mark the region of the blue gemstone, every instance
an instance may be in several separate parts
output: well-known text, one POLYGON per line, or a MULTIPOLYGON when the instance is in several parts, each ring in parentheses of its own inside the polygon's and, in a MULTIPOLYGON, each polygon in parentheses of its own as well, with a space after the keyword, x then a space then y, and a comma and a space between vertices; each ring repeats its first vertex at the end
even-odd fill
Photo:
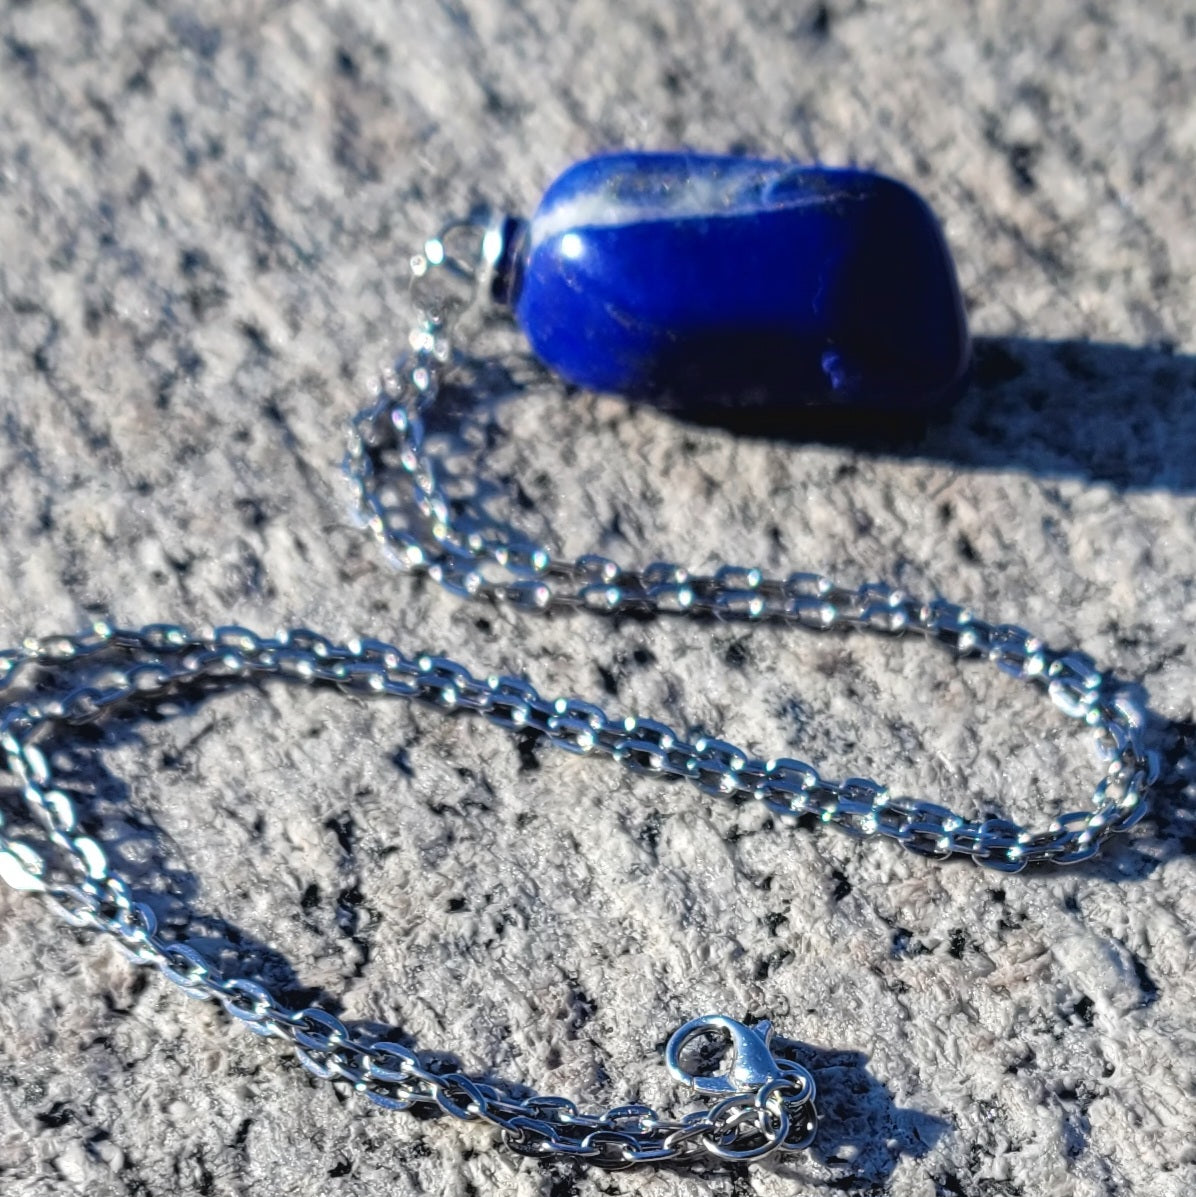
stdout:
POLYGON ((701 403, 712 398, 907 409, 931 407, 954 398, 963 388, 970 359, 969 335, 954 267, 937 221, 925 201, 900 182, 872 173, 720 156, 627 152, 585 160, 569 168, 549 187, 527 228, 513 283, 514 311, 536 354, 567 380, 591 389, 701 403))

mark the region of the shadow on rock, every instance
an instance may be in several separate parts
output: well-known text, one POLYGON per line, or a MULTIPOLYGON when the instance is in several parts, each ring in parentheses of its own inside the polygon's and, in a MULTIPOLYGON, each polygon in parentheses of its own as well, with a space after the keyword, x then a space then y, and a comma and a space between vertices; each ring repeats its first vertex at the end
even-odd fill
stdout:
MULTIPOLYGON (((148 812, 133 805, 128 784, 108 769, 102 753, 127 743, 145 749, 136 724, 194 716, 209 696, 229 690, 228 685, 201 684, 169 699, 147 700, 100 724, 84 724, 45 738, 42 748, 53 761, 56 781, 77 806, 81 831, 101 841, 115 872, 132 886, 138 899, 153 907, 161 929, 201 952, 223 975, 244 977, 267 986, 280 1000, 291 1006, 318 1004, 336 1014, 342 1006, 335 995, 304 984, 286 957, 230 920, 195 909, 202 895, 201 880, 177 862, 180 856, 169 837, 148 812)), ((165 771, 175 766, 167 755, 161 763, 165 771)))
POLYGON ((921 416, 896 412, 803 408, 779 403, 673 412, 684 419, 745 435, 790 442, 837 445, 892 459, 913 459, 941 463, 967 470, 1020 471, 1040 478, 1072 478, 1125 491, 1159 490, 1196 495, 1196 358, 1157 347, 1138 347, 1073 340, 1045 341, 1011 336, 976 340, 972 386, 952 407, 921 416))
POLYGON ((869 1072, 867 1057, 859 1052, 817 1048, 778 1039, 773 1042, 812 1072, 818 1091, 819 1131, 808 1153, 828 1173, 823 1183, 843 1192, 873 1192, 888 1179, 902 1157, 922 1158, 952 1129, 950 1122, 915 1109, 899 1107, 885 1085, 869 1072))
MULTIPOLYGON (((1148 878, 1157 868, 1178 857, 1196 855, 1196 722, 1189 720, 1167 721, 1152 713, 1151 739, 1159 754, 1160 768, 1158 779, 1150 790, 1148 812, 1140 824, 1125 835, 1113 836, 1102 845, 1100 853, 1092 859, 1067 867, 1069 873, 1114 883, 1138 882, 1148 878)), ((1026 870, 1026 878, 1050 880, 1058 871, 1044 865, 1026 870)))

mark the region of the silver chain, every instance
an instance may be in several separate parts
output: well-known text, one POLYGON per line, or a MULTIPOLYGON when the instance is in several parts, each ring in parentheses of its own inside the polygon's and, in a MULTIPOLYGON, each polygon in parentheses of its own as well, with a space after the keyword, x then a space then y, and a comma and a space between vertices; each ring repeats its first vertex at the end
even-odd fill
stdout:
MULTIPOLYGON (((659 723, 627 749, 629 763, 646 772, 691 777, 697 768, 709 793, 758 797, 788 816, 808 814, 864 835, 885 835, 918 852, 941 856, 964 854, 990 867, 1014 872, 1033 862, 1073 863, 1090 858, 1108 836, 1132 827, 1144 814, 1147 790, 1157 777, 1156 754, 1146 745, 1147 713, 1132 687, 1098 668, 1085 653, 1055 651, 1020 626, 989 623, 945 599, 924 602, 882 582, 847 588, 813 572, 769 579, 759 569, 726 564, 711 575, 696 575, 677 564, 657 562, 636 570, 593 554, 566 561, 528 540, 464 526, 442 485, 428 444, 423 414, 436 399, 451 363, 450 328, 489 286, 491 273, 505 254, 501 233, 510 220, 449 223, 412 262, 414 295, 421 319, 411 333, 409 351, 378 381, 373 402, 352 421, 344 466, 362 519, 398 567, 428 576, 459 597, 484 599, 536 611, 583 609, 604 614, 665 614, 745 621, 773 621, 821 631, 856 629, 887 636, 918 634, 961 658, 987 658, 1005 673, 1043 687, 1058 710, 1091 728, 1106 768, 1089 809, 1063 815, 1036 831, 999 817, 970 821, 936 804, 892 795, 880 784, 867 779, 828 780, 803 761, 758 762, 736 746, 708 739, 689 746, 659 723)), ((584 714, 575 726, 588 751, 589 727, 584 714)))
POLYGON ((368 526, 404 569, 429 576, 457 595, 538 610, 663 613, 794 624, 815 630, 858 629, 891 636, 915 632, 959 657, 981 657, 1045 690, 1058 710, 1090 727, 1105 768, 1090 809, 1061 816, 1037 831, 996 816, 970 821, 938 805, 901 796, 868 779, 829 780, 798 759, 762 759, 717 738, 687 739, 661 721, 614 716, 578 697, 546 699, 520 677, 474 677, 463 665, 444 657, 409 658, 393 645, 361 638, 341 645, 303 628, 268 637, 231 625, 203 635, 165 623, 128 631, 101 622, 85 634, 41 638, 0 653, 0 754, 21 788, 31 818, 15 826, 0 813, 0 878, 19 889, 43 892, 70 923, 114 935, 135 962, 154 967, 191 997, 215 1001, 258 1035, 286 1040, 313 1075, 346 1083, 387 1109, 421 1107, 496 1126, 509 1148, 538 1157, 572 1156, 609 1168, 668 1161, 747 1160, 806 1147, 815 1134, 814 1082, 808 1071, 771 1046, 768 1024, 751 1029, 720 1014, 697 1019, 673 1034, 665 1059, 674 1078, 718 1099, 712 1107, 672 1120, 641 1104, 585 1115, 565 1098, 538 1096, 434 1066, 404 1044, 372 1037, 320 1008, 291 1009, 249 977, 226 976, 186 942, 160 930, 154 911, 113 870, 101 841, 81 831, 77 806, 36 741, 48 732, 102 720, 115 709, 168 698, 190 688, 276 679, 333 686, 350 694, 416 699, 448 712, 467 712, 575 754, 609 757, 634 772, 685 779, 706 794, 761 803, 788 825, 808 817, 940 858, 962 853, 989 867, 1012 872, 1034 862, 1071 863, 1090 858, 1107 837, 1139 821, 1158 767, 1147 741, 1147 714, 1135 691, 1079 653, 1054 651, 1019 627, 991 624, 944 600, 923 602, 881 583, 846 589, 814 573, 767 579, 758 569, 728 566, 702 576, 665 562, 630 570, 597 555, 566 561, 523 539, 467 527, 454 513, 428 448, 423 417, 450 369, 449 327, 489 282, 505 248, 496 226, 455 221, 413 261, 419 320, 404 356, 380 382, 373 403, 353 420, 345 468, 368 526), (726 1076, 692 1075, 680 1062, 684 1046, 703 1033, 728 1039, 733 1057, 726 1076))
MULTIPOLYGON (((337 644, 308 629, 292 629, 270 639, 231 625, 201 636, 173 624, 127 630, 100 623, 87 634, 46 637, 0 653, 0 756, 18 783, 40 839, 0 819, 0 877, 15 888, 42 892, 71 924, 114 935, 134 962, 154 967, 190 997, 215 1001, 257 1034, 289 1041, 304 1067, 320 1078, 344 1081, 379 1105, 392 1109, 431 1107, 463 1120, 482 1120, 500 1128, 505 1144, 533 1156, 568 1155, 613 1168, 660 1161, 745 1160, 806 1147, 815 1134, 814 1082, 808 1071, 770 1048, 768 1027, 750 1028, 716 1015, 683 1026, 669 1042, 669 1071, 689 1086, 722 1097, 713 1107, 673 1120, 644 1105, 619 1106, 601 1115, 582 1114, 565 1098, 521 1095, 512 1088, 429 1066, 417 1053, 399 1042, 378 1040, 317 1007, 291 1009, 253 979, 225 976, 193 947, 159 930, 156 914, 114 871, 101 841, 81 831, 78 807, 36 741, 49 731, 100 721, 117 708, 165 699, 198 685, 231 685, 258 678, 333 685, 346 693, 420 700, 447 712, 472 712, 516 734, 533 730, 567 750, 609 756, 638 771, 648 767, 645 745, 666 746, 675 771, 682 749, 693 757, 684 774, 704 790, 735 794, 764 763, 727 758, 722 744, 685 745, 658 723, 611 717, 579 699, 545 700, 525 680, 509 677, 476 678, 462 665, 441 657, 408 658, 393 645, 370 639, 337 644), (706 1031, 724 1033, 734 1050, 739 1082, 687 1073, 679 1059, 686 1041, 706 1031), (58 677, 57 693, 45 696, 36 674, 58 677), (80 673, 79 683, 61 688, 65 673, 80 673)), ((778 781, 787 763, 776 762, 778 781)))

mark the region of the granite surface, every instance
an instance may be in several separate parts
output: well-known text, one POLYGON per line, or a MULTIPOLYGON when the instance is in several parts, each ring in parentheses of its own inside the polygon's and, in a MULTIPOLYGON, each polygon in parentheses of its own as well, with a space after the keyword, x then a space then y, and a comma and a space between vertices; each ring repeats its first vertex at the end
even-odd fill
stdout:
MULTIPOLYGON (((1182 1197, 1196 1190, 1196 828, 1192 827, 1196 593, 1196 102, 1190 5, 926 0, 901 4, 511 0, 280 2, 9 0, 0 39, 0 640, 79 627, 96 616, 364 631, 638 712, 961 806, 995 800, 1024 818, 1077 806, 1097 773, 1087 744, 1036 695, 980 665, 961 668, 921 645, 737 627, 533 617, 463 605, 388 570, 351 521, 337 473, 342 425, 407 325, 406 255, 442 217, 484 197, 525 211, 567 162, 602 147, 683 145, 877 166, 915 183, 942 216, 981 341, 975 389, 943 423, 863 445, 692 425, 609 398, 567 393, 525 368, 520 394, 484 409, 487 469, 516 520, 574 552, 823 570, 852 583, 882 576, 1077 646, 1148 688, 1166 763, 1152 817, 1090 866, 1007 878, 823 831, 773 830, 763 814, 550 752, 435 712, 284 688, 215 698, 186 718, 147 723, 96 759, 109 815, 193 911, 195 941, 293 994, 339 999, 347 1017, 388 1022, 469 1065, 598 1107, 637 1098, 682 1109, 659 1051, 672 1027, 705 1010, 773 1018, 815 1071, 825 1122, 814 1149, 790 1162, 699 1178, 665 1170, 613 1175, 513 1158, 482 1128, 386 1113, 305 1075, 293 1061, 62 925, 33 897, 0 891, 0 1190, 8 1197, 129 1194, 771 1195, 834 1191, 902 1197, 1182 1197)), ((519 339, 502 327, 481 332, 494 352, 517 355, 519 339)))

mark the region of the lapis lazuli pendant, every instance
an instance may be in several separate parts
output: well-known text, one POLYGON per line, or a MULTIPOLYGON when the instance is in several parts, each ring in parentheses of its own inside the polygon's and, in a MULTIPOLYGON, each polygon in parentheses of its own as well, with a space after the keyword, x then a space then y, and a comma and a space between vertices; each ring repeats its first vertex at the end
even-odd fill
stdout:
POLYGON ((626 152, 584 160, 569 168, 550 186, 526 228, 510 282, 510 303, 537 356, 567 380, 588 388, 677 402, 754 401, 922 410, 949 401, 963 389, 970 358, 970 340, 954 267, 936 218, 923 200, 904 184, 874 173, 713 155, 626 152))

